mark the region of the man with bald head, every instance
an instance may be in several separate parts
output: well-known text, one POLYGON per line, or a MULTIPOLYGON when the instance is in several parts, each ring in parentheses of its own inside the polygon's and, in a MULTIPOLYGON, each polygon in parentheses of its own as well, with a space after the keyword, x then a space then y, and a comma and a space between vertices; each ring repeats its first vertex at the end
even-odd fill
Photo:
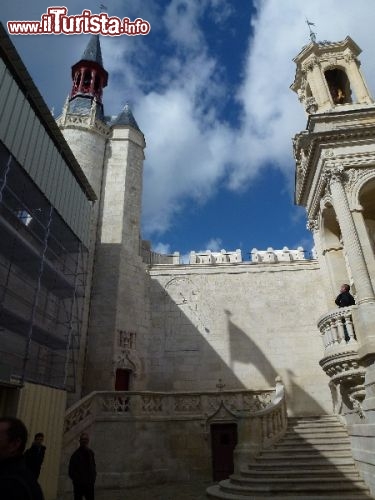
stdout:
POLYGON ((28 437, 27 429, 22 421, 14 417, 0 417, 0 496, 1 500, 43 500, 43 493, 32 473, 28 468, 24 459, 23 455, 28 437))
POLYGON ((72 455, 69 464, 69 476, 73 482, 74 496, 74 500, 83 500, 84 497, 87 500, 94 500, 94 488, 96 477, 96 466, 94 452, 88 447, 89 441, 89 435, 85 432, 80 435, 80 446, 72 455))

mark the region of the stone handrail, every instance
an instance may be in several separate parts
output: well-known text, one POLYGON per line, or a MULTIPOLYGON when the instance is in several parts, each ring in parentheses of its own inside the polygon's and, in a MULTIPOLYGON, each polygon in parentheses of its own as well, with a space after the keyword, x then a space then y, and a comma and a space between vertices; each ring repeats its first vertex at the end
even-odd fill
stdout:
POLYGON ((317 324, 321 334, 325 351, 328 351, 334 348, 348 344, 357 344, 357 341, 354 328, 352 316, 352 311, 355 306, 349 306, 332 310, 320 317, 317 324))
POLYGON ((214 415, 222 404, 236 417, 240 418, 260 415, 264 410, 266 414, 263 430, 265 436, 274 435, 279 424, 275 415, 270 417, 267 409, 278 399, 278 389, 276 385, 276 394, 274 389, 256 391, 238 390, 196 392, 165 392, 143 391, 99 391, 93 392, 75 404, 67 410, 65 418, 64 441, 69 441, 94 423, 96 419, 112 417, 130 420, 134 419, 145 420, 155 419, 176 420, 193 418, 207 420, 209 415, 214 415))
POLYGON ((285 391, 281 378, 277 376, 276 381, 276 388, 274 397, 266 407, 249 415, 244 415, 244 418, 239 423, 238 444, 234 452, 235 472, 238 473, 256 458, 262 450, 271 446, 280 439, 285 434, 287 427, 287 413, 285 391))

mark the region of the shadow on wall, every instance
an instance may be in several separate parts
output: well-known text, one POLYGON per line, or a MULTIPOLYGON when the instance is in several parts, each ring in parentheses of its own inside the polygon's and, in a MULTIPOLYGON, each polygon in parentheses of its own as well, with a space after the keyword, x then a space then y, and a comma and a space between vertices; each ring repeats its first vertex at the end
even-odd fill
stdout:
MULTIPOLYGON (((147 390, 164 391, 199 391, 216 390, 221 387, 226 390, 235 389, 257 390, 266 387, 259 380, 265 380, 268 387, 274 387, 276 375, 281 375, 287 390, 288 406, 293 414, 318 415, 326 413, 325 409, 297 383, 298 374, 294 373, 294 363, 283 362, 281 367, 275 367, 266 355, 248 335, 231 320, 232 314, 228 309, 224 311, 227 324, 218 334, 213 327, 207 313, 208 307, 207 302, 200 308, 203 297, 199 297, 199 289, 188 278, 181 276, 172 280, 163 288, 157 280, 151 280, 151 325, 150 334, 143 348, 146 355, 145 364, 147 372, 147 390), (242 380, 236 375, 235 362, 241 362, 242 380), (251 381, 252 373, 258 375, 258 380, 251 381), (227 331, 227 336, 223 336, 223 331, 227 331)), ((221 312, 214 309, 209 313, 217 317, 221 312)), ((320 368, 316 362, 317 373, 320 368)))
MULTIPOLYGON (((296 383, 296 374, 290 369, 276 370, 264 353, 250 337, 233 322, 231 318, 232 314, 229 310, 224 310, 227 318, 230 359, 230 366, 233 370, 236 361, 246 364, 256 369, 267 381, 271 387, 274 383, 276 376, 281 375, 284 383, 286 387, 288 408, 293 408, 293 413, 301 415, 323 415, 325 411, 320 404, 296 383)), ((317 370, 319 369, 317 362, 317 370)))

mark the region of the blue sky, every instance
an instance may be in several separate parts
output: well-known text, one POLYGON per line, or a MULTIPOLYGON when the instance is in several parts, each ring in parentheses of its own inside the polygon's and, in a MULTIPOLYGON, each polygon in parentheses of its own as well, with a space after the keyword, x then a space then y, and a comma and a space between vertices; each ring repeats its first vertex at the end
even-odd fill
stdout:
MULTIPOLYGON (((241 248, 245 257, 253 247, 260 249, 304 246, 307 251, 313 246, 310 234, 305 228, 305 209, 293 206, 294 168, 291 138, 306 126, 306 117, 297 97, 289 88, 294 78, 295 67, 292 59, 309 40, 305 17, 314 22, 318 40, 342 40, 349 34, 363 50, 362 67, 371 90, 375 87, 375 62, 369 53, 374 43, 374 0, 315 0, 309 3, 296 0, 230 0, 105 0, 109 15, 132 18, 141 17, 151 22, 151 33, 143 37, 101 37, 105 69, 109 72, 109 84, 104 93, 105 113, 114 116, 128 100, 147 143, 144 182, 143 237, 152 240, 154 248, 167 252, 180 251, 183 255, 192 250, 233 250, 241 248)), ((88 36, 12 36, 13 41, 48 105, 58 116, 70 88, 70 67, 79 59, 88 40, 88 36)), ((41 0, 13 0, 2 5, 1 21, 28 19, 37 21, 51 4, 41 0)), ((71 14, 79 14, 84 8, 98 13, 98 4, 88 0, 70 0, 63 3, 71 14)))

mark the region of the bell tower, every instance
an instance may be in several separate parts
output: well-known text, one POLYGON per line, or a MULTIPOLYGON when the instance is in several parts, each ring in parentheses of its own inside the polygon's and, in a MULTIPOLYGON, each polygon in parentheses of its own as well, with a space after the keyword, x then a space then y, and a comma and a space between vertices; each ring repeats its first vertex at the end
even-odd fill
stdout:
POLYGON ((375 422, 375 204, 375 104, 361 71, 358 56, 361 50, 349 36, 339 42, 316 42, 314 38, 295 58, 296 74, 291 89, 296 92, 308 115, 307 128, 294 137, 294 152, 296 163, 295 204, 307 207, 308 227, 313 233, 316 251, 322 272, 322 286, 326 290, 327 312, 316 320, 323 342, 323 353, 319 363, 328 376, 327 381, 331 390, 334 410, 346 418, 351 436, 354 457, 368 483, 375 491, 375 460, 366 461, 375 445, 375 438, 371 429, 375 422), (334 301, 342 284, 349 284, 356 301, 354 306, 338 308, 334 301))
POLYGON ((295 80, 290 88, 297 93, 300 100, 304 105, 308 114, 341 110, 343 105, 346 109, 357 109, 365 105, 374 103, 360 69, 358 57, 361 51, 358 46, 350 37, 346 37, 342 42, 313 42, 304 47, 294 60, 297 66, 295 80))
POLYGON ((106 142, 110 134, 110 128, 105 120, 102 100, 103 96, 103 90, 106 86, 108 81, 108 74, 103 65, 99 35, 92 35, 79 61, 72 66, 72 88, 63 108, 62 115, 58 118, 57 122, 97 196, 99 199, 101 189, 105 149, 106 142))

